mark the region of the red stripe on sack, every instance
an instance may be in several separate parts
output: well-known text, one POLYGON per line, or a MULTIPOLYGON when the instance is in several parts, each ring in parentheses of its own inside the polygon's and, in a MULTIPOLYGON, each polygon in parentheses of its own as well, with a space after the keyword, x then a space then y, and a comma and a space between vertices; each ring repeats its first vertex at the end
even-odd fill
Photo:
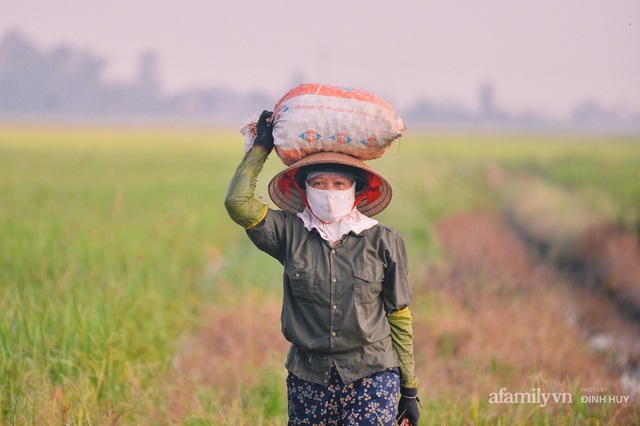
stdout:
POLYGON ((327 96, 345 99, 353 99, 377 105, 389 110, 394 111, 392 106, 385 100, 373 93, 357 88, 351 88, 347 89, 343 87, 315 83, 313 84, 303 84, 287 92, 277 103, 274 108, 274 111, 278 111, 281 104, 292 98, 303 95, 313 94, 321 96, 327 96))

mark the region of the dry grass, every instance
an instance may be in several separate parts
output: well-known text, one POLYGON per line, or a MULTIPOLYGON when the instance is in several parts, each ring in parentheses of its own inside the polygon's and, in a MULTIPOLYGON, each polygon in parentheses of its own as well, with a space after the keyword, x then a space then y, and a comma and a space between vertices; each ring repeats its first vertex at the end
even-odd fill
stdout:
POLYGON ((525 249, 509 229, 495 217, 487 214, 467 214, 442 221, 438 229, 443 243, 451 253, 451 263, 437 271, 432 285, 442 291, 456 309, 450 321, 431 325, 436 342, 441 341, 453 333, 457 358, 473 357, 491 373, 511 372, 510 376, 523 377, 540 373, 549 380, 562 381, 569 377, 589 382, 611 381, 611 376, 605 371, 599 358, 586 352, 580 331, 569 322, 571 312, 578 308, 560 278, 552 271, 528 261, 525 249))
POLYGON ((589 228, 580 238, 579 243, 578 256, 583 266, 584 277, 590 284, 611 295, 627 313, 640 319, 640 247, 638 236, 633 233, 622 231, 616 227, 609 225, 602 225, 589 228))
POLYGON ((244 394, 253 392, 262 385, 265 380, 272 382, 270 386, 279 387, 283 399, 285 394, 283 365, 288 346, 280 332, 280 302, 272 297, 263 298, 250 297, 224 308, 218 308, 210 313, 207 326, 195 334, 184 339, 180 356, 176 361, 173 373, 168 381, 172 382, 171 387, 175 389, 171 398, 173 403, 168 412, 172 424, 185 423, 187 415, 193 417, 194 413, 203 413, 203 417, 211 421, 227 423, 228 419, 242 418, 245 410, 242 400, 244 394), (214 398, 219 407, 215 409, 205 406, 207 398, 201 395, 202 391, 215 393, 214 398))
MULTIPOLYGON (((552 269, 532 262, 525 247, 499 218, 491 214, 475 213, 449 217, 438 224, 438 235, 449 255, 449 262, 433 271, 429 281, 418 290, 437 294, 436 312, 420 315, 416 321, 416 352, 429 394, 462 402, 474 398, 486 402, 490 393, 505 387, 516 392, 529 392, 532 388, 541 387, 546 392, 579 392, 581 388, 606 387, 609 394, 626 394, 619 384, 621 371, 612 367, 606 354, 592 349, 587 345, 590 329, 598 320, 592 316, 594 307, 604 314, 609 322, 616 315, 610 304, 586 292, 576 294, 573 288, 552 269)), ((600 411, 603 407, 589 407, 604 423, 612 421, 631 424, 638 419, 637 407, 618 407, 621 411, 608 410, 600 411)), ((485 421, 504 414, 505 406, 491 406, 483 416, 485 421)), ((470 423, 475 422, 472 414, 460 420, 470 423)), ((574 407, 558 407, 552 409, 569 411, 574 407)), ((634 335, 634 330, 629 330, 627 337, 634 335)), ((604 328, 609 331, 614 323, 604 328)))
POLYGON ((288 344, 280 333, 280 306, 278 301, 270 298, 262 301, 248 299, 240 305, 217 310, 211 313, 209 324, 185 342, 182 353, 176 364, 176 372, 181 376, 209 386, 217 385, 224 395, 235 396, 240 388, 255 385, 258 378, 255 373, 263 366, 275 361, 285 361, 282 357, 287 352, 288 344))

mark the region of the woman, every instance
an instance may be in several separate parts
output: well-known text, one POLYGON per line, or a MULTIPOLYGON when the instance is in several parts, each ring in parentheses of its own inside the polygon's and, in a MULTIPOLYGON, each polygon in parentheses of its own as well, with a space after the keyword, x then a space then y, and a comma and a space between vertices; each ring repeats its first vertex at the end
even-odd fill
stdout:
POLYGON ((289 425, 393 425, 396 420, 401 424, 418 425, 419 414, 417 393, 418 381, 414 375, 412 321, 410 310, 411 291, 407 276, 407 258, 403 239, 397 232, 369 217, 383 210, 391 199, 391 185, 359 159, 339 153, 320 153, 309 155, 276 175, 269 184, 269 195, 282 210, 273 210, 253 197, 257 177, 273 146, 272 130, 268 122, 272 112, 264 111, 257 124, 258 134, 251 149, 246 153, 230 183, 225 205, 232 219, 243 227, 255 245, 279 261, 284 267, 283 305, 281 318, 283 335, 291 344, 285 365, 289 373, 287 378, 289 425))

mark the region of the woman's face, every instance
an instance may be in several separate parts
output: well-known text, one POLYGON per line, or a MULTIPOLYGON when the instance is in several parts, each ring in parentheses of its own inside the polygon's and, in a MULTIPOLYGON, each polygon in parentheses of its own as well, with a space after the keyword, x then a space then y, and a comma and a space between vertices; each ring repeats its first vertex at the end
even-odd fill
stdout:
POLYGON ((345 190, 351 188, 352 182, 347 178, 343 176, 335 174, 322 174, 314 177, 307 182, 309 186, 315 189, 324 190, 345 190))

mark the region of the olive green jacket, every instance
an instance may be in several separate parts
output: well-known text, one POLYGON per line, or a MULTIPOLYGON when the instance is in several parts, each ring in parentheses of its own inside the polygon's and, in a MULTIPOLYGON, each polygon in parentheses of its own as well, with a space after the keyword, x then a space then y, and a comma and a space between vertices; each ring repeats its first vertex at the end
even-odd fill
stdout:
POLYGON ((292 343, 286 362, 287 369, 302 379, 321 384, 325 383, 334 365, 344 382, 348 383, 386 368, 399 367, 402 387, 415 388, 418 383, 414 375, 412 318, 408 307, 411 301, 411 290, 408 280, 407 256, 403 239, 394 229, 380 224, 357 234, 350 233, 332 247, 314 231, 309 232, 297 215, 284 211, 272 210, 253 197, 257 177, 268 154, 262 148, 254 148, 247 153, 231 181, 225 204, 232 219, 244 227, 248 235, 257 247, 274 257, 284 266, 283 289, 282 331, 286 339, 292 343))

